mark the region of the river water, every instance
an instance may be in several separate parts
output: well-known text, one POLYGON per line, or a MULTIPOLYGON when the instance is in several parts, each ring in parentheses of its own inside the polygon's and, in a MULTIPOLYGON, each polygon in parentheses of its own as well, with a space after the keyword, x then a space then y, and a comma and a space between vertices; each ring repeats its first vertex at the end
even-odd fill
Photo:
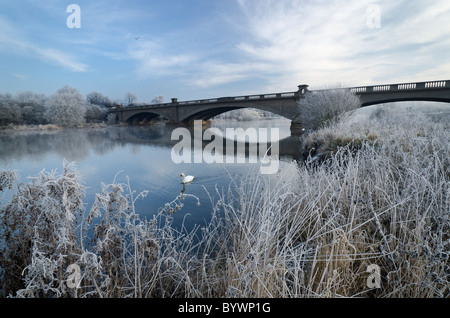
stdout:
MULTIPOLYGON (((132 189, 138 193, 147 190, 149 196, 137 202, 136 207, 139 214, 146 217, 152 216, 167 203, 176 198, 182 192, 194 195, 200 200, 200 206, 196 205, 198 201, 187 196, 184 202, 184 208, 175 214, 174 225, 183 223, 188 228, 204 224, 211 213, 211 199, 217 199, 216 189, 227 191, 232 176, 236 181, 250 173, 258 173, 261 162, 251 163, 249 159, 244 163, 237 163, 237 158, 229 163, 175 163, 172 159, 172 149, 181 140, 171 140, 171 135, 175 128, 160 124, 155 126, 129 127, 118 126, 97 128, 71 129, 47 131, 17 131, 7 130, 0 133, 0 171, 6 169, 18 171, 22 182, 27 182, 27 177, 34 176, 44 169, 62 171, 63 161, 76 162, 78 172, 87 188, 85 201, 87 212, 92 205, 96 193, 101 193, 101 183, 109 184, 114 181, 126 183, 129 178, 132 189), (195 176, 195 181, 183 187, 180 176, 181 172, 195 176)), ((277 128, 279 133, 280 147, 280 170, 287 164, 291 164, 296 158, 298 150, 296 137, 290 137, 290 121, 282 119, 271 119, 246 122, 233 122, 213 121, 211 126, 225 132, 227 128, 256 128, 277 128)), ((237 152, 234 156, 242 156, 237 152)))

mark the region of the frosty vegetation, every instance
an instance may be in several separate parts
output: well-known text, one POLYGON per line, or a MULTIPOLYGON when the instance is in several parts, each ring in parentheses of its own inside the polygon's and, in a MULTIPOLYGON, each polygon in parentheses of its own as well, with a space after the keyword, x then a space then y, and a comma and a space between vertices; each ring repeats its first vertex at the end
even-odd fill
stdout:
MULTIPOLYGON (((86 123, 115 123, 115 118, 109 117, 109 109, 121 105, 124 107, 137 105, 137 95, 131 92, 126 93, 124 99, 113 101, 100 93, 96 92, 89 93, 85 98, 77 89, 70 86, 66 86, 57 91, 53 95, 48 97, 42 94, 36 94, 32 92, 26 92, 20 93, 15 96, 8 94, 0 94, 0 127, 19 125, 43 125, 52 124, 65 127, 71 127, 80 125, 86 123)), ((157 96, 151 103, 158 103, 165 99, 161 96, 157 96)))
POLYGON ((358 97, 347 89, 328 89, 330 90, 325 90, 309 92, 299 101, 299 113, 302 126, 307 130, 313 130, 325 127, 344 119, 343 116, 348 116, 353 111, 360 107, 361 103, 358 97))
POLYGON ((229 120, 244 121, 249 121, 258 120, 262 118, 268 119, 269 118, 279 118, 281 117, 271 112, 267 112, 251 108, 245 108, 243 109, 239 109, 227 112, 214 117, 214 120, 224 120, 231 121, 229 120))
MULTIPOLYGON (((159 95, 154 97, 150 103, 139 103, 137 95, 132 92, 127 92, 123 99, 114 101, 98 92, 94 92, 87 94, 85 99, 77 89, 70 86, 66 86, 57 91, 53 95, 48 97, 42 94, 36 94, 30 91, 17 94, 16 96, 9 94, 0 94, 0 128, 27 125, 56 125, 62 127, 73 127, 82 125, 86 123, 97 123, 116 124, 116 115, 108 113, 110 109, 116 107, 128 107, 152 104, 165 104, 164 96, 159 95)), ((272 118, 277 116, 269 112, 265 112, 253 109, 240 109, 219 115, 214 119, 221 120, 228 120, 249 121, 264 118, 272 118)))
POLYGON ((55 93, 47 102, 47 117, 51 123, 63 126, 79 125, 85 121, 85 116, 87 108, 83 97, 76 89, 66 86, 55 93))
POLYGON ((11 199, 0 205, 0 287, 3 297, 274 297, 450 297, 450 219, 450 146, 448 122, 436 122, 420 114, 399 114, 381 110, 372 116, 350 117, 305 135, 302 140, 305 162, 284 167, 278 176, 264 176, 254 173, 241 180, 232 180, 228 189, 217 188, 212 204, 212 221, 200 231, 175 230, 172 224, 172 215, 182 209, 182 194, 169 203, 152 219, 142 219, 135 209, 135 201, 148 193, 134 193, 129 183, 104 185, 92 207, 83 203, 85 190, 74 164, 65 163, 62 173, 43 172, 27 183, 21 183, 16 172, 6 171, 0 173, 0 191, 12 192, 11 199), (367 267, 373 264, 380 267, 380 288, 369 288, 367 267), (74 263, 82 270, 79 288, 68 288, 69 268, 74 263))

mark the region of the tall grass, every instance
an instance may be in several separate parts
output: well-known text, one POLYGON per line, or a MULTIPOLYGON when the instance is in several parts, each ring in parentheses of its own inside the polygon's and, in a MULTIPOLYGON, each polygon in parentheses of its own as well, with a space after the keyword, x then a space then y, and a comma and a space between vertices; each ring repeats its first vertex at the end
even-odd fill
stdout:
POLYGON ((394 135, 387 135, 376 142, 361 140, 356 152, 353 146, 342 147, 329 154, 328 160, 318 164, 312 157, 294 173, 288 170, 289 180, 280 181, 273 188, 258 177, 239 186, 238 208, 221 202, 220 206, 225 212, 223 241, 228 243, 228 248, 222 255, 226 268, 226 295, 244 297, 449 297, 450 215, 450 174, 449 167, 450 143, 446 130, 432 123, 427 126, 410 126, 410 130, 397 129, 394 135), (379 266, 381 277, 380 288, 372 289, 368 287, 368 267, 373 264, 379 266))
MULTIPOLYGON (((171 226, 172 214, 182 207, 182 195, 167 205, 151 220, 142 220, 135 208, 135 201, 147 193, 134 194, 129 184, 104 185, 93 206, 85 212, 81 199, 84 191, 73 165, 66 165, 63 174, 43 173, 28 184, 20 184, 13 199, 0 209, 2 239, 0 259, 2 289, 4 296, 25 297, 450 297, 450 257, 450 173, 449 169, 450 147, 447 124, 433 122, 424 117, 409 117, 378 114, 378 118, 342 122, 304 137, 305 163, 287 165, 279 175, 263 176, 256 170, 243 179, 232 178, 228 188, 217 188, 211 200, 212 212, 211 222, 199 231, 177 231, 171 226), (80 289, 67 288, 69 264, 78 264, 82 273, 80 289), (370 264, 379 266, 381 279, 378 288, 368 286, 370 264), (321 150, 314 154, 309 147, 321 144, 321 150), (325 148, 328 156, 318 158, 325 148)), ((5 174, 3 190, 9 188, 15 175, 5 174)))
MULTIPOLYGON (((141 220, 135 209, 135 202, 147 192, 137 194, 131 190, 129 183, 104 185, 101 193, 97 194, 92 208, 86 212, 82 199, 85 190, 73 164, 65 163, 62 174, 43 172, 28 184, 19 184, 11 202, 0 210, 2 240, 0 246, 1 289, 4 296, 32 297, 172 297, 187 294, 182 280, 189 279, 189 270, 184 267, 194 257, 191 253, 194 232, 181 235, 172 227, 172 214, 181 208, 181 201, 188 195, 181 195, 172 202, 167 204, 153 220, 141 220), (80 288, 69 288, 70 273, 68 271, 71 265, 77 265, 82 273, 80 288)), ((11 176, 7 182, 11 185, 11 176)))

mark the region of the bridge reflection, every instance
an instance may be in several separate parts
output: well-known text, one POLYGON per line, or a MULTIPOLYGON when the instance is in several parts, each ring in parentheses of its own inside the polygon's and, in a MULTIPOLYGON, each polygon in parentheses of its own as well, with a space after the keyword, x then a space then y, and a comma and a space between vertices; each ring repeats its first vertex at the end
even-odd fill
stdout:
MULTIPOLYGON (((171 149, 179 142, 171 140, 172 128, 162 125, 155 126, 137 126, 76 129, 71 129, 56 131, 26 131, 10 133, 6 132, 0 132, 0 165, 5 165, 13 160, 24 158, 38 161, 47 156, 56 155, 63 159, 79 162, 93 154, 103 155, 113 151, 117 148, 129 145, 158 147, 171 149)), ((299 139, 295 137, 287 137, 279 141, 280 157, 300 158, 299 149, 299 139)), ((244 148, 240 142, 235 141, 235 155, 248 156, 249 142, 244 143, 244 148), (245 153, 240 152, 241 148, 245 149, 245 153)), ((202 149, 210 142, 204 141, 201 145, 202 149)), ((223 145, 226 146, 226 139, 222 139, 223 145)), ((192 138, 195 138, 192 131, 192 138)))

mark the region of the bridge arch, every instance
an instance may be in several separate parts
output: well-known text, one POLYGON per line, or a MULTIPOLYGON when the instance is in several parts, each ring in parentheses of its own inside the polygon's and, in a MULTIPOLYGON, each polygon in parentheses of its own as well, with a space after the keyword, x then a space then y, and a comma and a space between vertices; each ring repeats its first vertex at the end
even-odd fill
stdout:
POLYGON ((297 113, 297 105, 295 100, 287 102, 283 101, 272 101, 271 103, 265 102, 246 102, 238 103, 234 102, 212 105, 205 107, 204 105, 197 107, 193 107, 182 109, 180 109, 179 115, 179 121, 188 122, 195 120, 208 120, 226 112, 241 109, 252 109, 264 111, 272 113, 291 120, 294 119, 297 113))
POLYGON ((189 122, 196 120, 209 120, 221 114, 231 111, 246 108, 244 107, 226 107, 224 108, 216 108, 203 110, 193 114, 185 118, 184 121, 189 122))
MULTIPOLYGON (((203 110, 196 112, 184 118, 183 121, 188 122, 190 122, 196 120, 209 120, 217 116, 231 111, 243 109, 251 109, 269 112, 282 117, 286 118, 286 113, 276 112, 263 108, 252 107, 246 106, 232 106, 234 107, 229 106, 231 107, 226 107, 214 108, 203 110)), ((291 119, 293 118, 289 118, 287 119, 291 119)))
POLYGON ((124 120, 126 123, 135 125, 138 124, 142 123, 149 122, 161 116, 158 114, 153 112, 143 111, 129 116, 125 119, 124 120))
POLYGON ((360 96, 362 107, 380 104, 399 102, 418 101, 441 102, 450 103, 450 81, 434 81, 430 82, 411 83, 395 84, 390 84, 374 86, 358 87, 350 88, 351 91, 360 96))
POLYGON ((394 98, 386 96, 386 98, 379 98, 375 99, 361 98, 362 104, 361 102, 361 107, 383 104, 401 102, 413 102, 417 101, 426 102, 433 102, 450 103, 450 97, 435 97, 431 96, 413 97, 415 98, 409 97, 398 97, 394 98))

